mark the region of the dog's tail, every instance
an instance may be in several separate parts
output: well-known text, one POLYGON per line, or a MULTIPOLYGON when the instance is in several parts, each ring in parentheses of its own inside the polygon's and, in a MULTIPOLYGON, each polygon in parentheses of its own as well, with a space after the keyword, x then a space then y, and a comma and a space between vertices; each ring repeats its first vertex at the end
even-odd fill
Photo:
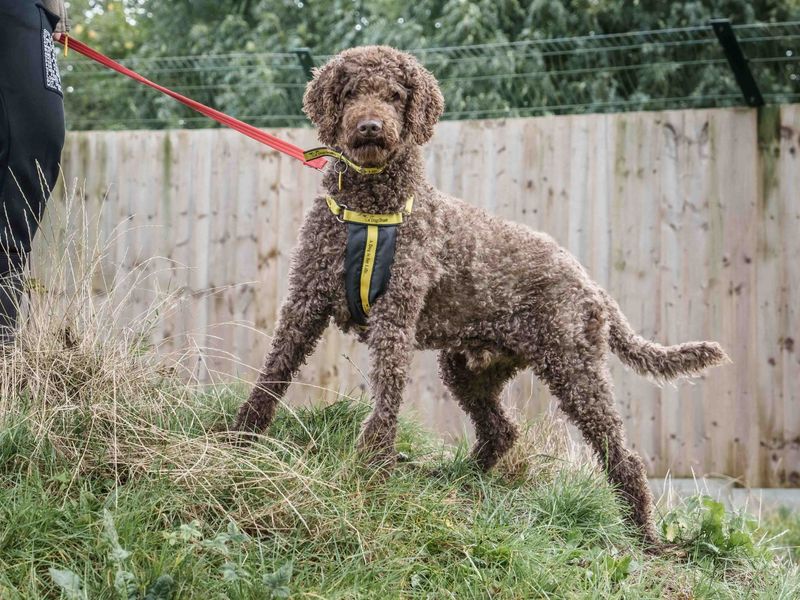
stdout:
POLYGON ((633 330, 614 299, 603 291, 610 328, 610 348, 622 361, 641 375, 653 377, 659 380, 671 380, 683 375, 695 375, 710 367, 729 362, 729 357, 717 342, 690 342, 669 346, 664 346, 647 340, 640 336, 633 330))

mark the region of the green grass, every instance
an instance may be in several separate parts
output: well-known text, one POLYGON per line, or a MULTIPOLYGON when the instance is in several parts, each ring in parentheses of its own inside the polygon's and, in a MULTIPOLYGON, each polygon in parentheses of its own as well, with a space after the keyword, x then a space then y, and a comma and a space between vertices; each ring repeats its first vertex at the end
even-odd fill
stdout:
POLYGON ((534 438, 538 433, 553 434, 547 423, 536 425, 515 455, 491 475, 475 472, 461 447, 446 449, 405 421, 399 436, 399 448, 413 459, 388 473, 367 467, 354 451, 354 441, 367 407, 343 400, 326 407, 280 412, 268 436, 253 448, 230 448, 220 430, 242 397, 235 391, 216 389, 169 408, 145 403, 102 411, 94 401, 59 411, 24 401, 7 411, 0 433, 0 598, 142 598, 156 581, 167 594, 151 589, 149 598, 401 598, 709 598, 796 597, 800 590, 797 568, 773 550, 754 524, 707 501, 695 500, 666 515, 663 531, 686 550, 686 558, 646 556, 626 528, 613 494, 592 464, 574 457, 541 454, 534 438))
POLYGON ((786 508, 782 508, 767 515, 762 525, 764 529, 773 533, 777 544, 788 553, 795 562, 800 562, 800 513, 792 511, 786 508))

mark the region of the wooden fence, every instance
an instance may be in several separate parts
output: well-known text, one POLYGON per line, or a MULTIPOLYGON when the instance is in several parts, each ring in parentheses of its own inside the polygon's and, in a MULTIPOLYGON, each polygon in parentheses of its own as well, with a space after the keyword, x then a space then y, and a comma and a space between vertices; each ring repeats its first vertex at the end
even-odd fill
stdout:
MULTIPOLYGON (((760 110, 720 109, 442 123, 427 150, 427 169, 435 185, 501 216, 550 233, 580 259, 592 276, 614 294, 632 323, 646 337, 665 343, 711 338, 724 344, 735 364, 715 370, 701 381, 658 388, 613 362, 618 402, 625 417, 631 443, 643 454, 652 475, 726 474, 751 485, 800 486, 800 229, 800 105, 760 110)), ((286 287, 289 258, 303 214, 316 194, 319 174, 227 130, 69 133, 63 166, 68 180, 79 177, 92 211, 103 209, 101 233, 108 237, 121 221, 130 218, 108 249, 108 269, 127 269, 153 256, 164 257, 147 264, 161 287, 180 291, 186 302, 156 327, 156 338, 210 349, 196 366, 198 373, 231 372, 251 381, 262 361, 286 287), (170 269, 166 258, 187 268, 170 269)), ((349 338, 330 330, 291 391, 290 400, 297 403, 365 389, 366 352, 349 338)), ((423 423, 446 434, 461 434, 467 428, 464 416, 439 383, 433 356, 420 352, 414 363, 406 404, 423 423)), ((506 401, 524 417, 550 408, 551 396, 526 372, 509 385, 506 401)), ((313 130, 280 130, 276 134, 306 148, 315 145, 313 130)), ((148 301, 144 292, 133 295, 131 315, 148 301)))

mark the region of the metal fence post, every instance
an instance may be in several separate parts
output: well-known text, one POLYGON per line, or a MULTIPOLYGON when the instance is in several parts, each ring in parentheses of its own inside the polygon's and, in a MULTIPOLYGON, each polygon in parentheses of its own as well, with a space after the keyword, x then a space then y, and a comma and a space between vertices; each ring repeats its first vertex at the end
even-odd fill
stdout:
POLYGON ((294 48, 292 51, 297 57, 300 64, 307 78, 311 79, 313 75, 312 70, 314 64, 310 49, 308 48, 294 48))
POLYGON ((753 107, 763 106, 765 102, 750 68, 749 63, 742 50, 729 19, 721 19, 717 18, 709 21, 723 50, 747 105, 753 107))

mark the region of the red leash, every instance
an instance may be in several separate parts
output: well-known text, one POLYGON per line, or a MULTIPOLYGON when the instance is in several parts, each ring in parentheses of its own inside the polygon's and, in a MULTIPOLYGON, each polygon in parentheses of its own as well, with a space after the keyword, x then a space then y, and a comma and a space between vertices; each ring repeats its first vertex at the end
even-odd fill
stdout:
POLYGON ((261 143, 300 161, 305 165, 321 170, 327 162, 325 158, 321 157, 310 160, 304 159, 304 152, 300 147, 280 139, 244 122, 162 86, 127 68, 85 44, 77 40, 62 35, 58 42, 75 51, 93 60, 138 82, 153 88, 171 97, 194 110, 261 143))

